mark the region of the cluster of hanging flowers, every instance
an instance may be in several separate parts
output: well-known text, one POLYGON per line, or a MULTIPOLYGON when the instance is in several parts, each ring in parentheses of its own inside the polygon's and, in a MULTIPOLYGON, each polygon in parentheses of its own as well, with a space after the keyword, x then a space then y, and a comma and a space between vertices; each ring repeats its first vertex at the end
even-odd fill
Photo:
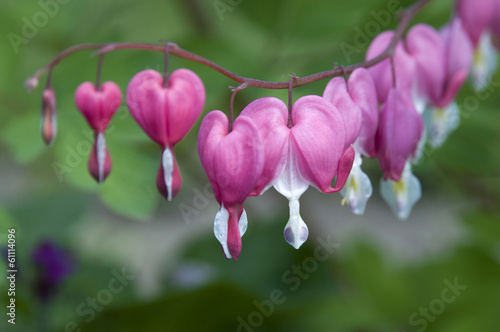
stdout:
MULTIPOLYGON (((214 232, 227 258, 238 259, 248 219, 242 204, 248 196, 258 196, 272 187, 288 199, 290 215, 284 230, 285 240, 297 249, 308 239, 308 228, 300 214, 300 198, 310 185, 324 193, 340 192, 354 214, 363 214, 373 189, 370 180, 361 168, 363 158, 377 158, 383 175, 379 192, 398 218, 405 219, 421 196, 421 185, 412 172, 412 165, 422 157, 425 143, 437 149, 458 125, 459 109, 453 99, 471 72, 474 88, 483 89, 495 68, 496 58, 495 42, 500 38, 500 0, 458 0, 452 20, 439 30, 424 24, 415 25, 396 44, 391 56, 367 68, 357 68, 347 77, 335 77, 328 82, 321 96, 311 95, 300 98, 292 105, 271 97, 260 98, 247 105, 234 122, 218 109, 208 113, 202 121, 198 138, 198 154, 220 207, 214 221, 214 232)), ((127 105, 134 119, 151 139, 161 146, 162 154, 157 179, 157 189, 169 201, 175 198, 181 187, 181 176, 174 152, 175 145, 184 137, 200 116, 205 102, 205 88, 200 78, 189 69, 177 69, 169 76, 150 69, 136 74, 129 83, 126 95, 127 105)), ((77 107, 95 132, 95 142, 89 158, 89 171, 98 182, 104 181, 111 171, 111 159, 105 143, 105 131, 122 98, 120 88, 113 82, 100 83, 84 82, 76 91, 75 99, 77 107)), ((42 135, 47 145, 53 140, 55 133, 55 95, 49 83, 43 93, 42 114, 42 135)), ((395 31, 385 31, 375 38, 367 51, 366 61, 381 56, 395 39, 395 31)), ((27 84, 33 86, 37 83, 32 79, 27 84)))

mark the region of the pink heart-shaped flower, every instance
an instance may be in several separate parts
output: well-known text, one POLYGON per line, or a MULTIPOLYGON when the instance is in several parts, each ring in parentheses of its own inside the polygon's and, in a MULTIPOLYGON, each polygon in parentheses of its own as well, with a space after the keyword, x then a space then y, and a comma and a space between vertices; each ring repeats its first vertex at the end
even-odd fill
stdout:
POLYGON ((201 162, 214 191, 215 196, 221 207, 214 224, 214 231, 223 248, 226 257, 237 260, 241 251, 241 237, 246 229, 246 214, 243 209, 243 202, 255 188, 264 168, 264 148, 255 125, 251 119, 245 116, 239 116, 234 123, 232 132, 228 133, 228 121, 226 115, 219 111, 212 111, 202 121, 198 138, 198 150, 201 162))
POLYGON ((159 72, 152 70, 144 70, 135 75, 130 82, 127 89, 127 104, 133 117, 151 139, 158 143, 164 148, 168 145, 172 147, 184 137, 197 120, 202 111, 205 101, 205 90, 201 79, 193 72, 187 69, 177 69, 168 77, 168 87, 163 86, 163 77, 159 72))
POLYGON ((106 128, 107 128, 112 117, 121 104, 122 96, 120 89, 114 82, 106 82, 102 84, 98 90, 96 90, 95 85, 90 82, 83 82, 78 88, 75 94, 75 101, 78 108, 86 118, 90 126, 97 132, 104 132, 106 128))
POLYGON ((338 191, 342 188, 349 174, 354 158, 354 151, 351 147, 345 151, 345 125, 342 116, 333 104, 318 96, 306 96, 297 100, 291 109, 292 127, 288 128, 288 111, 286 106, 281 100, 274 98, 262 98, 251 103, 242 111, 240 117, 250 117, 257 126, 260 139, 264 142, 264 153, 265 157, 264 170, 252 194, 259 194, 272 184, 275 189, 290 200, 290 218, 284 232, 285 240, 297 249, 304 243, 308 236, 308 230, 299 213, 299 198, 311 184, 325 193, 338 191), (332 180, 337 176, 335 187, 331 187, 332 180))
POLYGON ((163 147, 162 162, 157 177, 157 187, 160 193, 168 200, 172 200, 180 189, 182 181, 178 166, 173 153, 173 148, 187 133, 197 120, 202 111, 205 101, 205 88, 200 78, 192 71, 185 69, 177 69, 169 77, 166 85, 163 77, 159 72, 152 70, 145 70, 135 75, 130 82, 127 89, 127 104, 133 117, 149 137, 163 147))
POLYGON ((111 167, 111 159, 105 141, 104 133, 112 117, 121 104, 122 95, 119 87, 113 82, 104 82, 98 90, 92 82, 84 82, 77 89, 75 95, 75 102, 78 108, 85 117, 92 128, 95 132, 95 139, 89 160, 88 166, 90 174, 99 182, 104 181, 110 173, 111 167))

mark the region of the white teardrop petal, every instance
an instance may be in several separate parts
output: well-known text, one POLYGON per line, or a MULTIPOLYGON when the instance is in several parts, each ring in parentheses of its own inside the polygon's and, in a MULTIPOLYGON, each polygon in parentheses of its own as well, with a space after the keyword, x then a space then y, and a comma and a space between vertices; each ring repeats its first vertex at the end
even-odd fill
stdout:
POLYGON ((106 156, 106 144, 104 134, 101 132, 99 132, 96 139, 96 155, 97 159, 98 169, 99 182, 102 182, 104 179, 104 171, 106 156))
POLYGON ((396 182, 392 180, 385 181, 383 178, 380 184, 380 193, 383 198, 390 207, 395 216, 402 220, 407 219, 414 205, 421 197, 421 186, 418 180, 411 172, 411 168, 408 162, 407 162, 400 181, 396 182))
MULTIPOLYGON (((229 212, 222 205, 220 210, 216 214, 214 222, 214 234, 217 239, 221 244, 225 255, 227 259, 231 259, 232 257, 229 251, 227 243, 228 228, 229 212)), ((246 211, 243 209, 242 215, 240 217, 238 226, 239 226, 240 237, 244 235, 247 229, 248 224, 246 211)))
POLYGON ((294 151, 291 144, 289 144, 289 149, 287 158, 286 163, 280 176, 274 181, 273 185, 276 190, 281 194, 290 200, 293 199, 299 199, 302 194, 308 189, 309 183, 304 180, 300 174, 298 170, 294 151))
POLYGON ((360 154, 356 151, 355 158, 351 172, 343 188, 340 192, 344 199, 343 202, 347 202, 354 214, 361 215, 364 213, 368 199, 372 196, 372 186, 369 178, 361 169, 362 160, 360 154))
POLYGON ((307 240, 308 236, 308 230, 307 226, 301 217, 299 212, 300 206, 298 199, 294 199, 289 202, 290 214, 290 218, 284 230, 284 236, 286 241, 296 249, 297 249, 307 240))
POLYGON ((243 211, 240 217, 238 225, 239 227, 240 236, 242 237, 246 231, 247 229, 248 224, 247 215, 245 209, 243 209, 243 211))
POLYGON ((453 131, 458 127, 460 120, 460 112, 457 104, 454 102, 443 108, 439 108, 429 109, 424 116, 424 120, 426 124, 428 138, 430 143, 433 148, 437 148, 441 146, 452 131, 453 131))
POLYGON ((174 169, 174 162, 172 153, 168 147, 164 149, 162 156, 162 164, 164 176, 164 181, 167 189, 168 195, 167 199, 170 201, 172 200, 172 188, 173 176, 172 176, 174 169))
POLYGON ((496 71, 497 63, 497 52, 492 42, 492 37, 490 32, 486 32, 481 35, 478 45, 474 53, 473 62, 471 71, 472 81, 474 87, 476 91, 483 91, 488 85, 494 72, 496 71))
POLYGON ((214 224, 214 234, 217 239, 221 244, 225 255, 228 259, 232 258, 227 245, 228 223, 229 218, 229 214, 227 210, 222 205, 221 208, 217 213, 215 217, 214 224))

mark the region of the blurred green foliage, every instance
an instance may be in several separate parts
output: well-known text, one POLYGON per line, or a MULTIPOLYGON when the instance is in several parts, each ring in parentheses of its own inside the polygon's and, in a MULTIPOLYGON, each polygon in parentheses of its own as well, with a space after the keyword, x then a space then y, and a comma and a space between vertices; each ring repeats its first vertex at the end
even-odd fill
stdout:
MULTIPOLYGON (((153 297, 140 297, 135 287, 128 287, 88 323, 77 311, 78 306, 107 287, 112 270, 132 265, 135 239, 146 230, 152 238, 158 224, 172 224, 172 234, 159 234, 150 242, 174 241, 176 228, 189 234, 195 223, 183 225, 177 203, 167 204, 156 191, 155 182, 161 151, 143 133, 122 105, 106 137, 113 162, 113 170, 105 184, 97 185, 87 172, 88 127, 74 106, 73 93, 80 82, 95 79, 96 58, 85 52, 67 58, 54 70, 54 89, 57 97, 58 133, 54 143, 46 149, 39 134, 39 109, 44 82, 30 95, 23 88, 23 81, 63 49, 78 43, 120 41, 155 42, 169 40, 188 50, 204 56, 241 75, 279 82, 284 74, 306 75, 331 68, 336 63, 343 65, 362 61, 368 42, 347 57, 340 44, 354 45, 359 29, 364 32, 368 22, 378 22, 372 14, 388 9, 388 0, 316 1, 242 1, 220 16, 212 1, 191 0, 107 1, 71 1, 60 5, 55 15, 15 51, 7 37, 10 32, 22 35, 24 20, 43 10, 38 1, 1 1, 0 40, 0 126, 2 175, 0 193, 0 244, 4 242, 7 227, 17 227, 20 265, 17 330, 0 319, 0 330, 36 331, 39 307, 30 290, 34 276, 28 253, 39 240, 49 238, 71 248, 80 262, 77 274, 66 284, 48 312, 53 331, 68 331, 66 324, 73 321, 85 331, 236 331, 242 320, 264 318, 255 331, 434 331, 445 332, 496 331, 500 304, 500 159, 499 72, 495 76, 486 97, 476 95, 469 83, 464 86, 457 100, 463 114, 461 124, 441 149, 428 152, 423 163, 414 168, 422 182, 424 196, 462 203, 460 224, 465 234, 445 255, 429 255, 421 262, 403 265, 393 262, 390 255, 372 242, 361 238, 341 255, 332 254, 294 288, 283 275, 313 256, 317 243, 312 238, 297 252, 280 239, 287 214, 284 200, 272 217, 254 222, 245 236, 243 253, 237 265, 225 260, 211 232, 180 238, 184 246, 165 255, 165 263, 152 261, 148 269, 160 276, 160 288, 153 297), (440 297, 446 281, 456 279, 468 288, 426 325, 412 323, 410 316, 440 297), (183 288, 173 281, 173 273, 187 261, 210 268, 201 270, 203 284, 183 288), (281 290, 287 299, 274 307, 268 318, 255 305, 270 299, 273 290, 281 290), (111 228, 103 243, 86 242, 111 228), (57 175, 56 164, 71 165, 68 172, 57 175), (478 107, 464 107, 466 98, 475 98, 478 107), (96 234, 83 232, 91 224, 96 234)), ((133 74, 148 67, 162 71, 163 55, 139 51, 122 51, 109 54, 104 61, 103 80, 114 80, 124 91, 133 74)), ((177 201, 191 203, 194 188, 202 188, 207 182, 195 150, 200 120, 175 150, 185 183, 177 201)), ((205 83, 207 94, 205 113, 213 109, 228 110, 231 81, 208 68, 172 57, 171 68, 188 67, 197 73, 205 83)), ((449 19, 453 1, 434 0, 414 20, 439 27, 449 19)), ((236 96, 238 111, 255 98, 273 96, 286 100, 287 92, 247 89, 236 96)), ((326 80, 294 90, 294 100, 304 95, 322 93, 326 80)), ((375 186, 380 175, 377 162, 366 161, 367 171, 375 186)), ((213 212, 201 211, 206 223, 213 222, 213 212)), ((1 297, 6 299, 4 277, 0 281, 1 297)), ((155 249, 145 238, 138 246, 155 249)), ((392 20, 380 30, 394 28, 396 21, 392 20)), ((413 1, 399 1, 404 8, 413 1)), ((372 222, 369 213, 363 221, 372 222)), ((446 208, 436 204, 435 211, 446 208)))

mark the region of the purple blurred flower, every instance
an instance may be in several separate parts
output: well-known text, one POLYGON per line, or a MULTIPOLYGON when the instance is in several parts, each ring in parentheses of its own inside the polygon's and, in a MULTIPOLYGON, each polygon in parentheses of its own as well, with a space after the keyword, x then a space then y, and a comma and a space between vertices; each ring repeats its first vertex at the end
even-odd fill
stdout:
POLYGON ((75 260, 69 255, 67 251, 50 241, 45 241, 36 246, 32 254, 31 258, 37 269, 37 274, 35 282, 35 292, 41 301, 48 301, 57 291, 59 285, 67 279, 75 270, 75 260))

